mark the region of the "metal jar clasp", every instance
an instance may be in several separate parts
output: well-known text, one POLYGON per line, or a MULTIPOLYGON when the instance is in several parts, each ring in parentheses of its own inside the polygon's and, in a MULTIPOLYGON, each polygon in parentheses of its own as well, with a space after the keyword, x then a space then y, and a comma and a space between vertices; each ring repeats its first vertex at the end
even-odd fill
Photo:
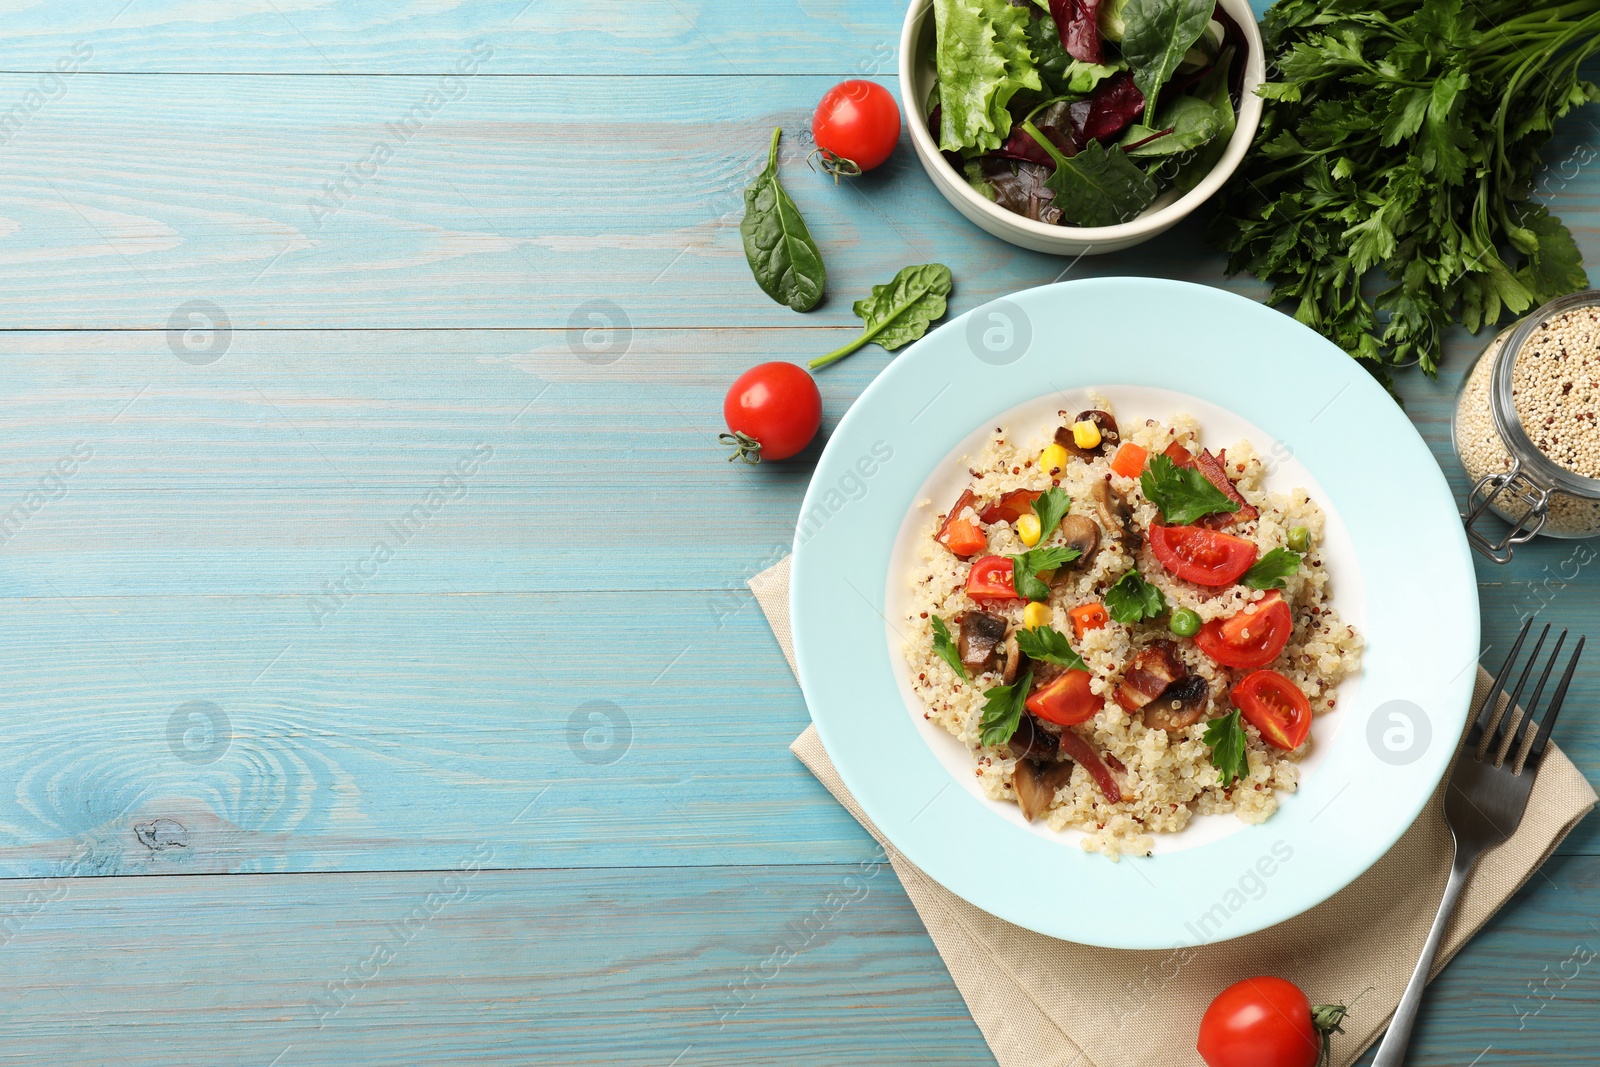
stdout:
MULTIPOLYGON (((1468 510, 1462 513, 1468 539, 1474 548, 1488 559, 1501 564, 1508 563, 1512 558, 1515 546, 1527 542, 1539 534, 1548 519, 1548 511, 1552 489, 1541 487, 1526 477, 1520 470, 1520 460, 1515 460, 1507 472, 1485 476, 1475 484, 1468 498, 1468 510), (1522 511, 1507 533, 1496 542, 1474 528, 1475 523, 1502 495, 1508 493, 1511 504, 1521 503, 1522 511)), ((1502 506, 1500 511, 1510 521, 1511 507, 1502 506)))

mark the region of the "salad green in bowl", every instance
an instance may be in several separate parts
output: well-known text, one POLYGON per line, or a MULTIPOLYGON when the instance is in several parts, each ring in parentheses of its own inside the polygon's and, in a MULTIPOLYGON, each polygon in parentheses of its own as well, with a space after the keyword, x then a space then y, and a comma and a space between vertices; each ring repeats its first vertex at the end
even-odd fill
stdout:
POLYGON ((996 235, 1035 250, 1062 253, 1106 252, 1136 244, 1172 226, 1216 191, 1243 159, 1261 117, 1261 102, 1254 91, 1264 79, 1262 39, 1245 0, 913 0, 902 38, 900 82, 914 147, 937 187, 965 216, 996 235))

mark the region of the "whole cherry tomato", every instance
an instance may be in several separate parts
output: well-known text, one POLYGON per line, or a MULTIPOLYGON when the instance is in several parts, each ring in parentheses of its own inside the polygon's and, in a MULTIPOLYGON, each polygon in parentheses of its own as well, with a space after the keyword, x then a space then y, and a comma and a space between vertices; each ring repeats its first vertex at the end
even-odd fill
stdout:
POLYGON ((730 433, 720 435, 720 440, 737 448, 731 458, 754 464, 764 459, 773 461, 787 459, 804 449, 816 435, 821 421, 821 393, 811 376, 799 366, 783 362, 769 362, 753 367, 738 378, 729 389, 724 402, 724 417, 730 433))
POLYGON ((825 95, 815 111, 812 129, 815 142, 823 154, 825 167, 833 174, 850 176, 875 169, 888 159, 897 143, 901 126, 899 109, 891 93, 878 84, 862 80, 850 80, 837 85, 825 95))
POLYGON ((1208 1067, 1316 1067, 1323 1054, 1324 1044, 1340 1027, 1347 1010, 1343 1005, 1323 1005, 1313 1008, 1304 993, 1293 983, 1281 978, 1266 976, 1243 980, 1222 991, 1206 1010, 1200 1024, 1197 1049, 1208 1067))

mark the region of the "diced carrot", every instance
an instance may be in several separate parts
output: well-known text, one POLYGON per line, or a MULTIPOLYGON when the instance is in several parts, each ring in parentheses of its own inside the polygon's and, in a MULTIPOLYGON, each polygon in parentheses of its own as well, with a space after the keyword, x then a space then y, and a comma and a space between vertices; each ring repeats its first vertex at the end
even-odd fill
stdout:
POLYGON ((1194 464, 1194 456, 1182 443, 1174 442, 1165 449, 1164 454, 1179 467, 1188 467, 1194 464))
POLYGON ((969 519, 957 519, 948 524, 944 543, 958 557, 965 558, 984 550, 987 545, 986 536, 980 527, 969 519))
POLYGON ((1072 608, 1069 612, 1075 635, 1081 639, 1087 632, 1104 626, 1110 618, 1103 604, 1095 602, 1085 604, 1072 608))
POLYGON ((1114 457, 1111 466, 1112 471, 1123 477, 1130 478, 1140 477, 1148 458, 1148 450, 1130 442, 1121 445, 1114 457))

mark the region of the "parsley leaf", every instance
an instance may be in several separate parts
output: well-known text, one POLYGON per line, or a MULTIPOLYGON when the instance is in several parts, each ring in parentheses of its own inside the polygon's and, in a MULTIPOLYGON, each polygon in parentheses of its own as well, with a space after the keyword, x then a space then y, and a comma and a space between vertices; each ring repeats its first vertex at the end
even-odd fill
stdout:
POLYGON ((968 676, 958 650, 944 621, 936 616, 931 616, 933 634, 933 652, 945 661, 960 678, 967 680, 968 676))
POLYGON ((1007 557, 1013 560, 1013 581, 1015 590, 1019 596, 1031 601, 1042 601, 1049 598, 1049 585, 1037 577, 1040 572, 1058 568, 1079 557, 1079 550, 1070 546, 1055 546, 1047 548, 1036 548, 1015 556, 1007 557))
POLYGON ((1260 590, 1283 589, 1286 583, 1285 579, 1297 572, 1302 562, 1302 555, 1284 548, 1275 548, 1257 560, 1242 577, 1241 582, 1250 588, 1260 590))
POLYGON ((986 702, 980 720, 980 738, 983 745, 993 747, 1008 742, 1019 726, 1027 695, 1031 686, 1032 673, 1030 669, 1013 685, 992 687, 985 692, 986 702))
POLYGON ((1220 785, 1227 786, 1248 773, 1249 767, 1246 752, 1246 736, 1238 708, 1226 715, 1212 720, 1205 727, 1204 740, 1212 749, 1212 762, 1218 771, 1220 785))
POLYGON ((1228 271, 1248 271, 1272 286, 1268 302, 1286 309, 1389 380, 1388 371, 1414 362, 1432 376, 1450 325, 1460 322, 1472 332, 1589 285, 1569 229, 1528 197, 1549 198, 1553 186, 1541 177, 1540 151, 1565 114, 1600 95, 1580 69, 1598 46, 1592 9, 1539 5, 1536 16, 1511 0, 1388 0, 1377 8, 1315 0, 1279 0, 1265 15, 1266 68, 1273 77, 1259 89, 1264 111, 1251 149, 1222 193, 1208 237, 1228 253, 1228 271))
POLYGON ((1048 538, 1068 512, 1070 505, 1070 496, 1058 487, 1053 487, 1044 491, 1032 504, 1033 509, 1040 522, 1041 540, 1048 538))
POLYGON ((1165 454, 1155 454, 1141 477, 1141 487, 1147 499, 1157 506, 1167 524, 1180 525, 1192 523, 1203 516, 1218 512, 1233 512, 1239 510, 1239 504, 1231 500, 1195 467, 1179 467, 1165 454))
POLYGON ((1159 588, 1143 579, 1136 569, 1131 569, 1106 591, 1104 600, 1109 616, 1118 623, 1129 624, 1160 615, 1168 609, 1163 593, 1159 588))
POLYGON ((1034 629, 1020 629, 1016 631, 1019 650, 1030 659, 1058 664, 1069 669, 1087 670, 1087 665, 1080 655, 1071 648, 1064 634, 1047 625, 1034 629))

